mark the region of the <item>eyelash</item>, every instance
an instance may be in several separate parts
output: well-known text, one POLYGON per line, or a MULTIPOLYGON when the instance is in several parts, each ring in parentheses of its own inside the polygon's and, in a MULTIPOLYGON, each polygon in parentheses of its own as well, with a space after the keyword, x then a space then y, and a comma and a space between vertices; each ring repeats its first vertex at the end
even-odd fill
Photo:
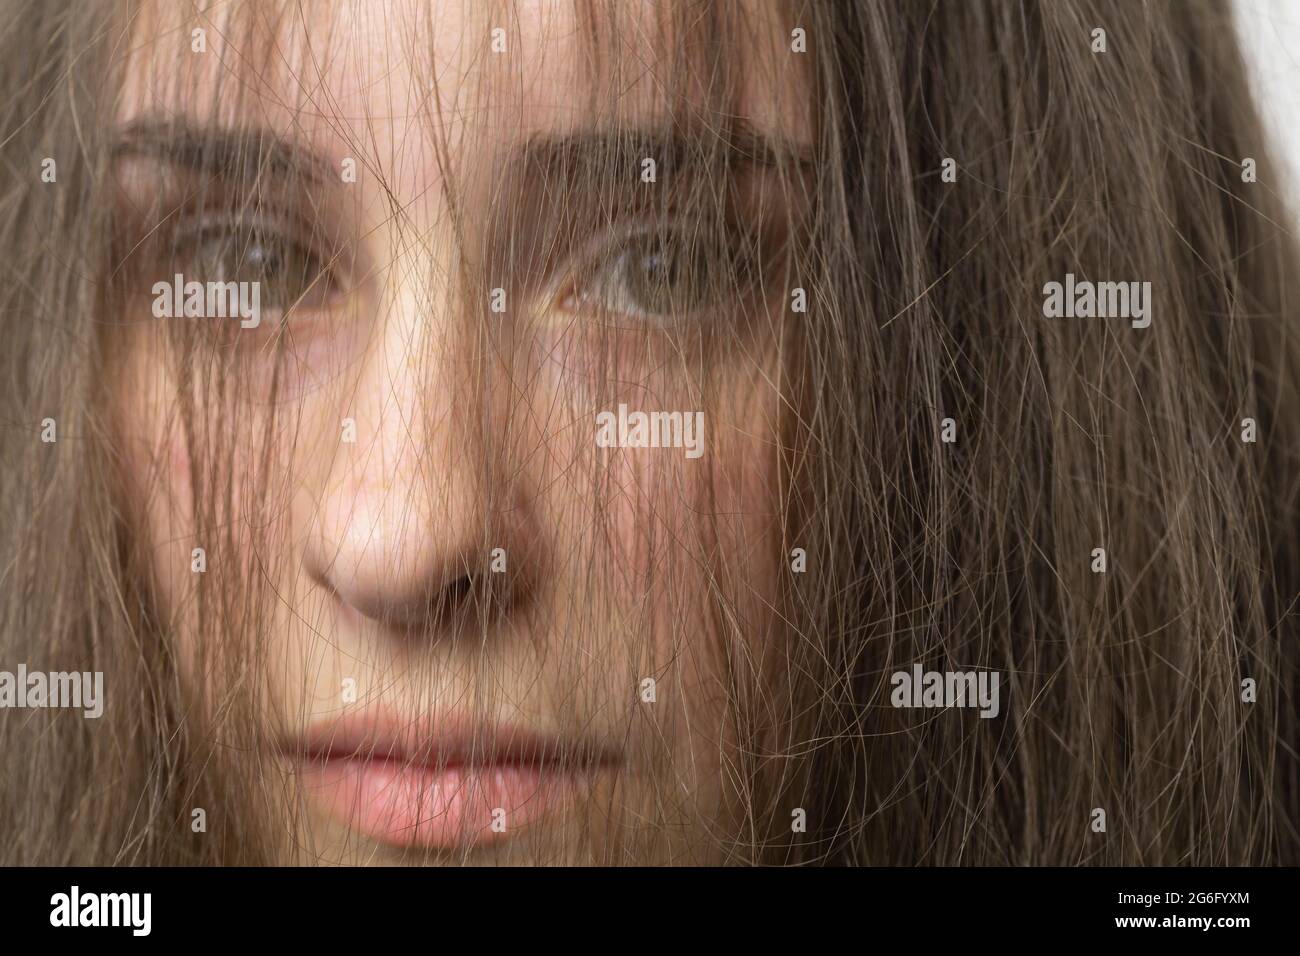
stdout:
POLYGON ((192 278, 202 281, 227 281, 238 277, 253 250, 263 250, 273 267, 262 272, 271 279, 258 278, 269 293, 264 310, 281 316, 294 308, 309 311, 329 306, 328 301, 341 287, 338 271, 328 263, 331 257, 314 244, 301 240, 284 220, 271 216, 238 217, 204 216, 193 224, 172 232, 171 262, 193 268, 192 278), (233 255, 239 258, 232 275, 209 275, 213 264, 233 255), (275 284, 285 281, 297 282, 299 287, 295 294, 276 297, 275 284), (195 265, 208 245, 215 245, 215 255, 206 262, 195 265), (295 276, 291 267, 297 264, 305 266, 295 276))
MULTIPOLYGON (((554 301, 557 308, 572 315, 591 311, 603 316, 623 316, 641 324, 664 325, 695 318, 722 305, 723 296, 733 292, 738 299, 750 290, 757 274, 757 248, 752 236, 734 231, 722 233, 706 224, 668 222, 647 225, 625 233, 613 240, 603 239, 577 258, 577 266, 566 271, 564 285, 554 301), (698 283, 695 302, 666 300, 660 309, 640 308, 629 302, 636 295, 629 287, 628 269, 636 267, 635 256, 649 257, 661 254, 665 248, 679 256, 668 264, 671 269, 681 265, 704 273, 685 277, 698 283)), ((677 277, 671 276, 639 292, 663 293, 670 297, 676 291, 667 285, 677 277)))

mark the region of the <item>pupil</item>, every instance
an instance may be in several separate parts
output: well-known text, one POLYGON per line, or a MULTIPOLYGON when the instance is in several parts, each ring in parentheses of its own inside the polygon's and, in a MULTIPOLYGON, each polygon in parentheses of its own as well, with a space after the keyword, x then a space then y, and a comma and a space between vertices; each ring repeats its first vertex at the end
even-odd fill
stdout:
MULTIPOLYGON (((625 279, 627 291, 638 307, 648 313, 665 314, 690 309, 696 306, 700 291, 704 263, 690 260, 690 256, 684 254, 680 246, 661 236, 649 241, 643 252, 631 258, 625 279)), ((696 259, 703 258, 697 253, 696 259)))
POLYGON ((653 249, 647 252, 642 256, 640 265, 646 281, 651 282, 671 283, 677 278, 674 258, 665 249, 661 241, 653 249))
POLYGON ((262 241, 253 241, 244 253, 244 262, 252 271, 256 275, 264 276, 277 274, 282 264, 281 258, 278 252, 262 241))

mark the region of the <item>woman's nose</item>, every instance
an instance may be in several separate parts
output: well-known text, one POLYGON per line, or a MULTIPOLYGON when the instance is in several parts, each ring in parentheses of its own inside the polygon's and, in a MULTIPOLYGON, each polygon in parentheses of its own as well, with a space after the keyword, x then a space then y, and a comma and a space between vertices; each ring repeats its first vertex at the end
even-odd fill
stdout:
POLYGON ((355 444, 339 444, 305 547, 306 571, 362 616, 401 630, 436 629, 467 603, 502 587, 513 541, 506 540, 507 522, 493 519, 494 513, 511 512, 489 502, 491 462, 485 460, 483 390, 476 396, 469 388, 472 366, 454 346, 457 336, 447 331, 422 332, 410 321, 382 333, 393 345, 375 349, 367 360, 355 393, 355 444), (412 335, 427 336, 420 361, 411 359, 412 335))

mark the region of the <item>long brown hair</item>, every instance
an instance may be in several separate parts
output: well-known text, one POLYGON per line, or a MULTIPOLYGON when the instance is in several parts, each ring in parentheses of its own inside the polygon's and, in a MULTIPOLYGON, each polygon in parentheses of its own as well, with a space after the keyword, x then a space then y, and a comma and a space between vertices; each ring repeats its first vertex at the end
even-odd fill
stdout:
MULTIPOLYGON (((781 344, 777 557, 790 570, 768 596, 782 625, 754 645, 733 608, 746 583, 708 564, 716 652, 728 677, 728 794, 738 814, 713 835, 727 860, 784 864, 1250 864, 1299 862, 1295 598, 1300 588, 1296 498, 1300 447, 1290 275, 1298 263, 1226 8, 1221 3, 951 1, 932 3, 788 3, 778 20, 804 32, 814 144, 804 175, 783 177, 784 202, 799 209, 800 242, 786 239, 767 329, 781 344), (892 706, 892 676, 923 671, 994 671, 1003 677, 1000 716, 892 706), (1150 282, 1152 322, 1044 316, 1044 285, 1065 278, 1150 282), (805 291, 807 311, 790 311, 789 288, 805 291)), ((223 694, 201 706, 181 690, 172 632, 150 595, 148 549, 137 539, 120 478, 120 424, 111 413, 126 256, 112 196, 116 105, 139 11, 44 0, 4 0, 0 63, 0 256, 6 434, 0 446, 0 669, 24 661, 53 670, 104 671, 110 698, 101 721, 57 713, 0 712, 0 862, 15 864, 261 863, 282 857, 238 808, 264 801, 253 765, 236 761, 239 713, 253 714, 259 625, 247 594, 266 595, 263 568, 210 573, 197 594, 208 647, 225 647, 223 694), (193 807, 230 807, 201 839, 190 826, 193 807), (230 714, 220 736, 197 712, 230 714), (45 157, 57 159, 57 182, 40 179, 45 157), (58 441, 39 440, 44 419, 56 420, 58 441)), ((234 550, 228 446, 243 398, 215 369, 220 349, 179 324, 166 332, 185 371, 176 416, 197 452, 194 507, 234 550)), ((710 73, 717 111, 684 115, 685 63, 729 63, 745 45, 744 19, 726 5, 674 4, 676 48, 662 67, 675 123, 722 117, 736 77, 710 73)), ((619 86, 619 6, 582 5, 595 103, 609 103, 619 86)), ((744 334, 730 328, 680 346, 675 359, 688 379, 711 352, 744 349, 744 334)), ((259 5, 229 12, 222 34, 244 21, 254 37, 298 14, 259 5)), ((579 196, 603 173, 572 165, 551 185, 579 196)), ((522 233, 511 219, 479 236, 462 223, 466 249, 522 233)), ((538 241, 545 248, 575 241, 575 222, 538 241)), ((627 846, 591 852, 606 863, 635 856, 627 846)), ((213 102, 237 115, 236 81, 213 102)), ((725 402, 701 375, 702 406, 725 402)), ((502 463, 483 457, 484 495, 502 463)), ((481 603, 484 628, 509 598, 481 603)))

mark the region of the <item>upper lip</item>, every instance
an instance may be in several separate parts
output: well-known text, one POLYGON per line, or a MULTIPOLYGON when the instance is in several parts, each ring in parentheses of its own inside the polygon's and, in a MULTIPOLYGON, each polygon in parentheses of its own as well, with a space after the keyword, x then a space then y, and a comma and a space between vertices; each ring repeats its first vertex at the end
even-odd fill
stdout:
POLYGON ((373 760, 436 768, 459 766, 479 767, 524 766, 575 770, 614 762, 618 755, 592 741, 541 733, 507 723, 471 719, 453 714, 404 721, 384 712, 370 712, 311 724, 302 735, 282 741, 280 750, 291 758, 308 763, 332 760, 373 760))

